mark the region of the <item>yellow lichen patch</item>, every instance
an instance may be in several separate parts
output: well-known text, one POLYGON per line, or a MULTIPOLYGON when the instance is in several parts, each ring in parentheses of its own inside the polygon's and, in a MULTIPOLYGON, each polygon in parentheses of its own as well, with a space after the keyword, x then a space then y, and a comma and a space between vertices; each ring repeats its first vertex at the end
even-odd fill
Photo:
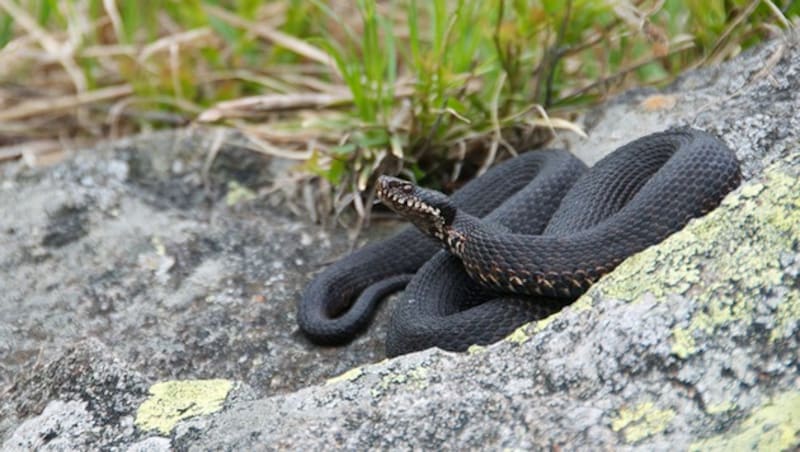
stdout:
POLYGON ((426 388, 428 384, 428 368, 424 366, 418 366, 405 373, 390 374, 383 376, 380 382, 372 388, 370 392, 373 397, 377 397, 384 393, 390 387, 396 385, 405 385, 411 389, 420 390, 426 388))
POLYGON ((613 431, 617 432, 622 431, 627 442, 632 443, 652 435, 664 431, 675 416, 675 411, 670 409, 662 410, 656 409, 655 405, 651 402, 639 403, 634 409, 621 408, 617 417, 612 420, 611 426, 613 431))
POLYGON ((770 340, 774 341, 790 334, 792 322, 797 323, 800 319, 800 295, 798 291, 794 291, 789 295, 787 300, 778 306, 776 314, 776 320, 777 326, 771 331, 770 340))
POLYGON ((473 345, 469 346, 467 350, 467 353, 472 355, 484 353, 486 351, 486 347, 481 345, 473 344, 473 345))
POLYGON ((353 381, 359 378, 363 374, 363 370, 359 367, 355 367, 337 376, 331 378, 326 381, 326 385, 335 384, 344 381, 353 381))
POLYGON ((531 339, 531 334, 535 334, 540 332, 546 328, 551 323, 555 320, 560 313, 556 313, 542 319, 519 327, 506 337, 505 340, 509 342, 519 344, 521 345, 531 339), (528 331, 530 325, 534 325, 530 335, 528 331))
MULTIPOLYGON (((512 333, 506 337, 506 340, 513 343, 521 344, 529 340, 530 337, 525 330, 527 326, 527 324, 518 328, 512 333)), ((544 321, 543 319, 542 321, 536 322, 537 327, 539 323, 544 321)))
POLYGON ((712 415, 723 413, 734 409, 738 406, 732 402, 722 402, 722 403, 706 405, 705 412, 712 415))
POLYGON ((536 322, 534 328, 534 333, 540 332, 544 329, 555 320, 558 313, 557 313, 536 322))
POLYGON ((673 331, 673 336, 674 342, 672 348, 672 353, 681 358, 684 359, 696 351, 696 344, 691 334, 691 332, 683 328, 675 328, 673 331))
POLYGON ((392 374, 385 375, 381 378, 381 382, 377 386, 383 391, 389 388, 390 386, 404 384, 408 380, 408 376, 405 374, 396 374, 392 373, 392 374))
POLYGON ((593 285, 588 291, 575 302, 569 306, 569 309, 574 312, 577 313, 590 310, 593 305, 593 297, 595 290, 593 285))
POLYGON ((740 191, 739 195, 744 198, 752 198, 757 196, 764 190, 764 185, 760 183, 753 183, 744 186, 740 191))
POLYGON ((211 380, 199 380, 167 381, 154 384, 149 389, 151 397, 142 404, 137 411, 135 423, 141 430, 157 430, 164 435, 169 434, 176 424, 181 420, 196 416, 210 414, 220 410, 233 385, 233 381, 221 379, 213 379, 211 380))
POLYGON ((151 239, 151 243, 155 249, 158 256, 166 256, 166 248, 163 243, 163 242, 160 237, 154 236, 151 239))
POLYGON ((409 377, 409 384, 415 389, 424 389, 428 384, 428 368, 420 366, 413 369, 408 373, 409 377))
POLYGON ((720 207, 701 219, 692 221, 685 229, 671 236, 659 245, 648 249, 626 260, 596 287, 601 296, 633 303, 643 299, 645 294, 651 294, 658 300, 664 300, 668 294, 681 295, 691 300, 695 309, 688 324, 677 325, 673 330, 673 352, 682 359, 692 354, 699 333, 712 334, 718 326, 733 322, 753 322, 754 313, 765 309, 756 305, 768 296, 777 297, 774 328, 770 333, 773 341, 794 331, 800 315, 800 296, 798 289, 788 282, 781 258, 784 253, 793 253, 793 241, 800 236, 800 178, 797 173, 800 166, 800 154, 791 156, 765 170, 763 180, 746 184, 727 198, 720 207), (782 290, 771 290, 782 285, 782 290))
POLYGON ((695 442, 689 448, 693 451, 720 451, 743 450, 773 451, 794 450, 800 443, 800 392, 791 392, 776 396, 772 401, 756 410, 735 430, 695 442))

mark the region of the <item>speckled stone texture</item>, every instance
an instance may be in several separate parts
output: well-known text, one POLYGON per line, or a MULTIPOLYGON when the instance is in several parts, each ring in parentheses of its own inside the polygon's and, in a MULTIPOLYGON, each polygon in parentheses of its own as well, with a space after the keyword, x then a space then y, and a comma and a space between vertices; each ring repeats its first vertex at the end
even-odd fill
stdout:
POLYGON ((343 232, 327 232, 256 190, 279 170, 279 161, 258 161, 232 143, 204 180, 202 170, 209 133, 191 132, 114 143, 49 170, 31 171, 10 164, 2 167, 0 250, 0 384, 7 385, 0 398, 0 433, 4 450, 93 448, 123 450, 374 449, 550 449, 673 450, 794 449, 800 442, 800 137, 800 39, 789 37, 768 43, 721 66, 690 72, 661 92, 642 90, 626 93, 584 117, 589 139, 558 138, 589 163, 633 138, 675 125, 691 125, 720 136, 741 158, 745 181, 718 209, 662 243, 627 260, 574 304, 555 316, 523 327, 500 343, 459 355, 430 350, 382 362, 383 315, 363 338, 340 350, 314 347, 297 334, 293 316, 297 297, 319 262, 342 253, 348 243, 343 232), (187 389, 216 382, 228 393, 224 406, 214 413, 182 420, 175 414, 210 403, 187 389), (154 423, 153 397, 164 397, 163 417, 177 423, 154 423), (171 394, 156 393, 151 385, 175 380, 171 394), (652 110, 654 95, 670 97, 669 108, 652 110))

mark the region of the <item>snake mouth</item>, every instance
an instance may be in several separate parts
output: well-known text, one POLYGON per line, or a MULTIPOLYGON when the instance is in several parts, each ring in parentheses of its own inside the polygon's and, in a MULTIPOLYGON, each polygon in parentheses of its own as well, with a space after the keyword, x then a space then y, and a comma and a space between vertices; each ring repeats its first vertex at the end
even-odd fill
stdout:
POLYGON ((388 207, 399 214, 408 217, 413 214, 436 218, 441 217, 441 210, 426 202, 421 196, 422 190, 411 183, 400 179, 388 176, 381 176, 378 181, 376 194, 381 201, 388 207))
POLYGON ((447 236, 448 227, 455 216, 455 209, 447 196, 437 191, 421 188, 407 181, 389 176, 382 176, 378 179, 376 193, 378 198, 389 208, 411 222, 424 232, 441 240, 447 236))

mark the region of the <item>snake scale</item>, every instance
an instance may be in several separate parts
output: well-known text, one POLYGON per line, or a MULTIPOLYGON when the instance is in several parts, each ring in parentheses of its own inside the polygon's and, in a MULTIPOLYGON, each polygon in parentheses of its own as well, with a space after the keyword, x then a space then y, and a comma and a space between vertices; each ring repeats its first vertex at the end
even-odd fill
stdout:
POLYGON ((524 154, 500 165, 450 197, 385 175, 378 180, 378 196, 387 206, 412 222, 417 230, 409 229, 386 241, 367 246, 336 263, 317 276, 308 287, 299 306, 298 319, 301 329, 316 342, 332 344, 348 341, 367 325, 379 298, 411 281, 391 316, 386 347, 390 357, 434 346, 449 350, 465 350, 469 345, 493 343, 528 321, 547 316, 573 301, 600 277, 613 269, 625 258, 656 243, 717 206, 725 195, 737 186, 741 177, 736 156, 724 143, 707 133, 686 127, 644 136, 615 150, 588 170, 566 151, 547 151, 524 154))

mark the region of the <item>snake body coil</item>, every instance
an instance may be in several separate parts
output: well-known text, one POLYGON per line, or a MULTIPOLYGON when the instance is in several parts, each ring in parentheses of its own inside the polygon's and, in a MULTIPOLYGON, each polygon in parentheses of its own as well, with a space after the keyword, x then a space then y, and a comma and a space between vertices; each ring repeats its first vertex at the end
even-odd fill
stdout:
MULTIPOLYGON (((370 244, 344 257, 315 276, 304 292, 298 305, 297 318, 300 329, 313 342, 324 345, 343 344, 353 339, 367 326, 381 298, 388 293, 402 288, 425 262, 441 249, 438 243, 413 227, 409 227, 384 241, 370 244)), ((527 152, 493 167, 482 176, 466 184, 450 198, 453 203, 473 215, 482 216, 489 214, 504 202, 523 191, 529 194, 535 192, 545 201, 546 210, 554 212, 564 194, 585 170, 585 165, 566 151, 527 152)), ((531 222, 521 216, 513 215, 509 220, 509 226, 522 227, 531 222)), ((543 229, 547 219, 542 217, 535 222, 543 229)), ((533 229, 528 229, 531 233, 540 232, 533 229)))
POLYGON ((739 184, 739 166, 734 154, 721 141, 704 132, 686 128, 649 135, 620 147, 579 178, 564 196, 549 200, 543 196, 553 182, 547 178, 536 178, 483 219, 463 208, 464 199, 448 198, 440 193, 420 188, 399 179, 383 177, 378 182, 378 196, 388 206, 410 220, 417 228, 438 241, 448 251, 437 254, 418 271, 392 315, 386 353, 396 355, 432 346, 461 351, 472 344, 485 344, 498 340, 525 322, 548 315, 576 298, 601 276, 614 268, 627 257, 662 240, 685 225, 692 218, 700 216, 717 206, 725 195, 739 184))

